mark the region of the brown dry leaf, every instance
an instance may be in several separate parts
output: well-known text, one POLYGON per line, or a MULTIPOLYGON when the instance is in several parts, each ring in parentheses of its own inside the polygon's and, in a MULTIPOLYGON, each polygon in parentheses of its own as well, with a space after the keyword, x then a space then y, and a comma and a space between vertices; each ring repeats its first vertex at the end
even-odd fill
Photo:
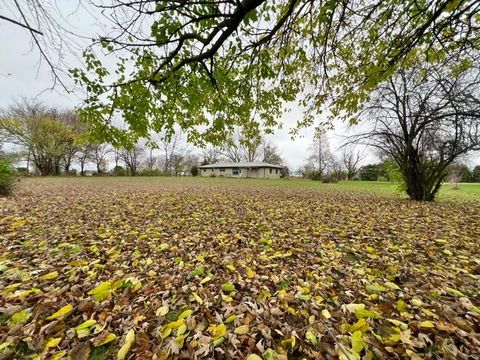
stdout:
POLYGON ((70 360, 88 360, 91 351, 91 347, 90 342, 86 341, 85 342, 79 343, 74 347, 72 349, 69 353, 68 356, 70 360))

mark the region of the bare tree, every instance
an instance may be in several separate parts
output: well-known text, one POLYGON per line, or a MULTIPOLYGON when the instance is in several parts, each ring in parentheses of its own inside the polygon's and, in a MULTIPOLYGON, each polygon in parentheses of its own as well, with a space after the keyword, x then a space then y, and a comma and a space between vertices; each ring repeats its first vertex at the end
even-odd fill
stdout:
POLYGON ((226 158, 234 162, 240 162, 244 161, 248 162, 263 161, 275 164, 281 164, 282 160, 278 153, 278 150, 275 145, 269 142, 264 138, 256 134, 249 134, 245 131, 238 129, 224 144, 219 151, 226 158))
POLYGON ((182 172, 185 174, 189 174, 193 166, 198 166, 200 162, 200 159, 198 155, 194 154, 188 154, 183 160, 183 164, 182 162, 183 167, 182 172))
POLYGON ((210 146, 202 150, 201 155, 202 161, 202 165, 212 164, 221 161, 221 160, 223 156, 220 150, 216 148, 210 146))
POLYGON ((76 158, 80 166, 80 174, 81 176, 85 176, 85 170, 86 164, 92 161, 93 153, 94 149, 94 145, 87 141, 82 141, 79 145, 77 152, 76 158))
POLYGON ((68 127, 72 132, 71 136, 65 141, 63 156, 63 163, 64 171, 67 175, 70 171, 71 166, 81 146, 80 143, 80 138, 85 135, 87 131, 87 127, 85 124, 81 123, 78 117, 74 111, 64 111, 58 113, 58 117, 60 121, 68 127))
POLYGON ((248 162, 253 162, 262 159, 262 138, 259 136, 247 136, 244 134, 240 137, 239 142, 240 148, 243 154, 243 159, 248 162))
POLYGON ((130 148, 123 148, 120 153, 120 156, 132 176, 136 176, 138 174, 138 170, 143 160, 144 152, 144 148, 137 144, 130 148))
POLYGON ((233 162, 239 162, 244 161, 244 156, 240 141, 241 137, 240 131, 237 129, 232 136, 229 137, 225 142, 219 149, 222 156, 233 162))
POLYGON ((121 158, 121 149, 115 147, 113 151, 114 153, 114 157, 115 167, 116 169, 119 165, 119 162, 121 158))
POLYGON ((330 167, 330 171, 329 173, 330 181, 338 181, 343 180, 342 175, 343 177, 344 169, 343 164, 341 160, 333 156, 331 162, 330 167))
POLYGON ((184 171, 186 155, 178 153, 173 153, 170 159, 170 174, 175 176, 179 176, 183 175, 184 171))
MULTIPOLYGON (((449 167, 448 172, 446 178, 447 181, 452 184, 454 189, 457 190, 459 189, 459 185, 462 181, 462 173, 463 167, 459 164, 451 164, 449 167)), ((468 166, 467 169, 468 171, 468 166)))
POLYGON ((468 66, 468 62, 463 64, 461 59, 457 59, 454 63, 449 62, 436 65, 417 65, 409 69, 399 71, 391 80, 383 84, 375 91, 369 104, 360 115, 360 119, 371 127, 364 133, 355 138, 379 149, 389 156, 398 164, 406 186, 406 191, 410 198, 416 200, 433 201, 446 175, 448 167, 460 156, 470 151, 480 149, 480 72, 478 68, 468 66))
POLYGON ((177 131, 170 137, 164 135, 160 141, 160 148, 162 152, 162 156, 160 159, 164 173, 173 175, 177 173, 179 167, 179 163, 191 152, 191 148, 185 140, 181 131, 177 131))
POLYGON ((308 162, 306 163, 295 171, 296 175, 301 177, 304 178, 311 178, 313 173, 315 172, 315 168, 310 161, 306 161, 308 162))
POLYGON ((107 162, 107 157, 112 151, 111 147, 108 144, 104 143, 96 143, 92 144, 92 153, 91 157, 96 166, 97 170, 97 173, 103 173, 105 170, 106 172, 105 165, 107 162))
POLYGON ((265 139, 263 140, 262 149, 262 157, 263 157, 262 161, 268 163, 277 165, 281 165, 283 164, 283 160, 279 153, 279 151, 277 147, 272 143, 265 139))
POLYGON ((317 127, 315 130, 312 142, 309 148, 310 155, 308 161, 313 165, 314 171, 318 172, 320 178, 324 175, 327 169, 332 163, 332 153, 331 155, 328 139, 326 135, 326 130, 322 127, 317 127))
POLYGON ((360 164, 364 157, 360 151, 356 150, 351 146, 346 145, 342 147, 341 156, 341 160, 342 164, 346 171, 347 179, 352 180, 358 172, 360 164))
POLYGON ((152 147, 150 147, 148 151, 148 155, 146 157, 145 161, 145 165, 147 168, 150 171, 154 169, 156 164, 158 160, 158 157, 154 155, 154 153, 152 147))

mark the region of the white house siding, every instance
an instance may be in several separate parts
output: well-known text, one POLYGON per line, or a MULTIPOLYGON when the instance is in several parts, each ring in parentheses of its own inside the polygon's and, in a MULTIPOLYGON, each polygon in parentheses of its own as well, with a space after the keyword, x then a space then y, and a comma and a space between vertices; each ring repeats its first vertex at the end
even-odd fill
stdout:
POLYGON ((216 177, 222 176, 227 177, 241 177, 236 175, 234 176, 231 168, 225 168, 224 171, 220 171, 220 169, 218 168, 213 169, 209 168, 207 169, 200 169, 200 172, 201 176, 210 177, 208 176, 212 176, 213 173, 216 177))
POLYGON ((272 168, 241 168, 240 174, 236 175, 233 174, 233 168, 224 168, 222 172, 220 168, 208 168, 206 169, 200 169, 201 176, 208 177, 213 174, 217 177, 221 176, 225 177, 252 178, 265 178, 276 179, 280 178, 281 173, 280 169, 272 168))
POLYGON ((275 179, 279 179, 281 175, 281 169, 268 168, 264 168, 265 172, 264 177, 267 178, 275 179), (271 169, 271 174, 270 172, 271 169))

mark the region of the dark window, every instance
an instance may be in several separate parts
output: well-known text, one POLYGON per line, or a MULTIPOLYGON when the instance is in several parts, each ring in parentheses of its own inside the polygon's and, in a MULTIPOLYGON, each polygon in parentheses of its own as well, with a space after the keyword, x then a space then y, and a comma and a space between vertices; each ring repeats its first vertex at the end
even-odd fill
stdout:
POLYGON ((271 175, 272 173, 272 169, 270 167, 269 171, 271 175))
POLYGON ((277 170, 276 168, 275 173, 278 174, 278 169, 277 170))
POLYGON ((208 169, 203 169, 204 172, 208 171, 206 170, 208 169))
POLYGON ((212 167, 211 171, 213 172, 214 170, 212 167))
POLYGON ((232 175, 239 175, 241 173, 241 169, 237 168, 233 168, 232 171, 232 175))
POLYGON ((220 168, 220 172, 225 172, 225 169, 224 168, 220 168))

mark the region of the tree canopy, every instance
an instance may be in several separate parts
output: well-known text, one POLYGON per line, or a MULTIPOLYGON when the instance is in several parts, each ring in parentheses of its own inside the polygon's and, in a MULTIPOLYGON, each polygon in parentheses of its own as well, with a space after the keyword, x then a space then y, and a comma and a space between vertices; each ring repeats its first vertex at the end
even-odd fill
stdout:
POLYGON ((147 137, 150 131, 171 133, 178 124, 186 133, 189 140, 198 144, 223 141, 238 125, 250 132, 270 131, 278 125, 278 117, 285 111, 287 104, 296 101, 305 109, 305 116, 299 120, 300 127, 312 124, 316 115, 328 107, 330 115, 355 122, 354 114, 376 86, 391 77, 397 69, 420 60, 430 62, 457 52, 469 52, 476 61, 479 46, 480 2, 473 0, 407 1, 385 0, 329 1, 305 0, 252 0, 198 1, 194 0, 160 1, 141 0, 133 2, 117 2, 107 5, 97 4, 111 22, 111 31, 98 39, 85 51, 86 69, 72 69, 72 76, 87 89, 88 99, 80 114, 97 133, 114 142, 124 142, 134 137, 147 137), (127 130, 118 130, 113 119, 118 116, 129 126, 127 130))
POLYGON ((448 167, 461 156, 471 151, 480 150, 480 74, 478 69, 463 65, 463 61, 455 61, 455 63, 443 62, 435 66, 427 66, 419 65, 401 70, 387 82, 378 87, 372 94, 371 100, 358 116, 370 125, 368 129, 357 137, 391 157, 398 165, 401 171, 408 195, 415 200, 433 200, 448 172, 448 167))
POLYGON ((62 166, 68 174, 74 154, 78 151, 78 145, 86 135, 86 127, 78 121, 78 117, 71 111, 61 111, 43 106, 42 104, 24 99, 14 104, 7 109, 0 109, 0 135, 8 142, 20 148, 25 154, 27 159, 31 159, 37 170, 43 175, 55 175, 59 173, 62 166))

